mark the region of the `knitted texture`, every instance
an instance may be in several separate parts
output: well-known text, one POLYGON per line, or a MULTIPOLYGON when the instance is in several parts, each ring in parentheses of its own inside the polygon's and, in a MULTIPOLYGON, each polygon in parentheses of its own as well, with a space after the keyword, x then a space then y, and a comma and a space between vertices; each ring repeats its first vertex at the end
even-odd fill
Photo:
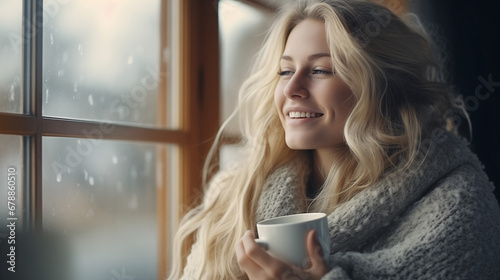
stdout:
MULTIPOLYGON (((328 216, 330 232, 330 245, 329 272, 324 276, 323 280, 338 279, 500 279, 500 212, 498 204, 492 192, 493 188, 475 155, 470 152, 466 142, 451 134, 445 134, 437 141, 432 141, 424 162, 397 175, 389 174, 342 205, 328 216)), ((292 163, 276 170, 268 179, 261 195, 256 215, 257 221, 283 215, 306 212, 305 194, 296 174, 296 165, 292 163)), ((199 252, 192 250, 185 272, 194 273, 199 252)))

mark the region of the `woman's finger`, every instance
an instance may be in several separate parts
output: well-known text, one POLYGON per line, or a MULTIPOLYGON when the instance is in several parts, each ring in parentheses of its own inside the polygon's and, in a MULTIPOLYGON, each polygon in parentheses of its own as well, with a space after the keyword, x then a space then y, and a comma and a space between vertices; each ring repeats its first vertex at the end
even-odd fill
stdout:
POLYGON ((242 239, 245 250, 247 256, 260 267, 269 273, 269 274, 274 275, 276 270, 281 264, 281 262, 270 255, 261 247, 255 242, 255 237, 251 231, 248 231, 243 237, 242 239))
POLYGON ((244 246, 243 240, 239 240, 236 245, 235 248, 236 253, 237 261, 240 267, 246 272, 250 279, 258 279, 260 272, 264 270, 260 267, 247 255, 246 250, 244 246))
POLYGON ((306 244, 308 255, 310 261, 310 265, 306 270, 310 272, 315 275, 322 276, 328 272, 328 267, 324 258, 323 252, 321 246, 317 240, 317 233, 314 229, 308 232, 306 239, 306 244))
POLYGON ((306 245, 309 257, 313 263, 324 262, 323 252, 321 246, 318 241, 317 238, 317 234, 316 230, 310 230, 307 235, 306 238, 306 245))
POLYGON ((265 279, 280 279, 286 271, 290 270, 290 266, 284 262, 272 256, 258 245, 255 241, 255 238, 252 232, 248 231, 243 237, 242 240, 243 246, 245 250, 246 256, 250 258, 264 273, 268 278, 265 279))

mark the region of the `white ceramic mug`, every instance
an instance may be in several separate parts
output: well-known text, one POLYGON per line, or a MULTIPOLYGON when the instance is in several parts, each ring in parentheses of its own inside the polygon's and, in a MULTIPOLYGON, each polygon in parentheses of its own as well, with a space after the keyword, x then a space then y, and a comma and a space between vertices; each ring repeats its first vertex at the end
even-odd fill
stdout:
POLYGON ((307 265, 309 261, 306 245, 306 235, 312 229, 316 230, 317 236, 317 240, 321 246, 323 257, 326 259, 330 252, 330 244, 329 231, 327 217, 326 213, 301 213, 303 214, 288 215, 265 220, 257 223, 257 229, 259 238, 255 240, 259 245, 269 251, 272 255, 285 261, 291 264, 303 267, 307 265))

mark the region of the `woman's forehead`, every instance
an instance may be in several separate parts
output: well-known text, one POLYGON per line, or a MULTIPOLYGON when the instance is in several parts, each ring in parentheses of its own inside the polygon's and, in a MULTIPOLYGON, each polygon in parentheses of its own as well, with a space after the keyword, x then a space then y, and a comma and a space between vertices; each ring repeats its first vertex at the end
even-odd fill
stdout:
POLYGON ((292 57, 292 58, 297 55, 305 55, 309 56, 314 54, 325 53, 329 53, 329 47, 327 43, 325 28, 324 23, 318 20, 310 19, 305 19, 294 27, 288 36, 283 54, 283 56, 292 57))

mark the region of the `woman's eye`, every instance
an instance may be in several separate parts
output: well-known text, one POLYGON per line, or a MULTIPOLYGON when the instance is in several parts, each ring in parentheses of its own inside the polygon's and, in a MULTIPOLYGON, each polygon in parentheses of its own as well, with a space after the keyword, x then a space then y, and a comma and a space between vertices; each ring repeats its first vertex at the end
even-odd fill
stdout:
POLYGON ((278 75, 283 76, 293 75, 292 74, 294 73, 291 71, 282 71, 278 72, 278 75))
POLYGON ((332 71, 319 69, 314 69, 312 72, 312 74, 332 74, 332 71))

